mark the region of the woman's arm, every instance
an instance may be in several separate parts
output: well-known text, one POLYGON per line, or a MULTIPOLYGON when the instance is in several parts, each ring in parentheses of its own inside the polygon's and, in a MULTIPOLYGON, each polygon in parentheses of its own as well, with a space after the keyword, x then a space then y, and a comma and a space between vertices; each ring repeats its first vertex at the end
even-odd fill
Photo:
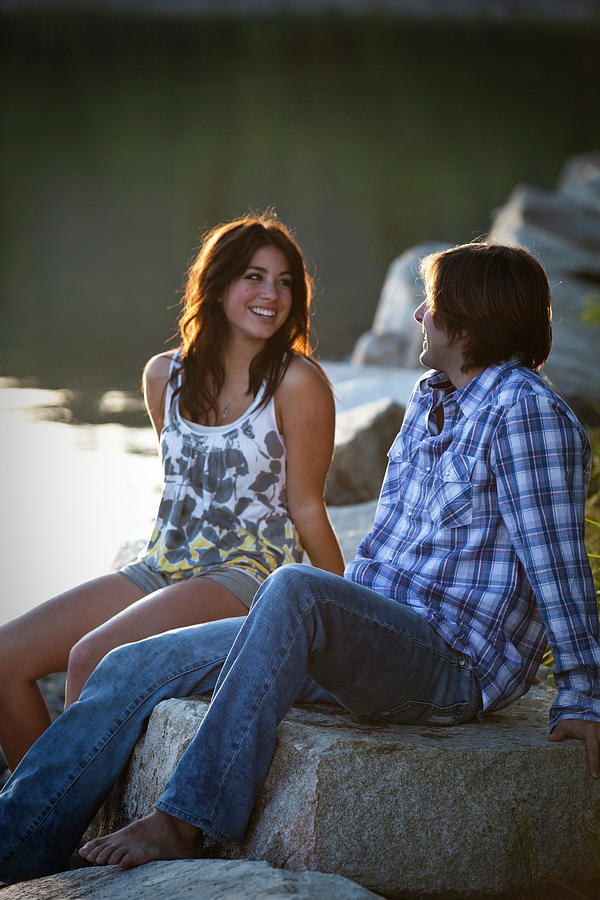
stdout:
POLYGON ((304 358, 296 356, 290 364, 275 396, 278 423, 286 444, 287 503, 290 515, 299 534, 303 546, 314 566, 342 575, 344 568, 343 555, 328 516, 323 496, 326 478, 333 455, 335 420, 335 410, 331 389, 316 367, 304 358))
POLYGON ((173 352, 165 352, 152 357, 145 366, 143 373, 143 388, 145 404, 159 441, 162 432, 164 421, 164 398, 173 352))

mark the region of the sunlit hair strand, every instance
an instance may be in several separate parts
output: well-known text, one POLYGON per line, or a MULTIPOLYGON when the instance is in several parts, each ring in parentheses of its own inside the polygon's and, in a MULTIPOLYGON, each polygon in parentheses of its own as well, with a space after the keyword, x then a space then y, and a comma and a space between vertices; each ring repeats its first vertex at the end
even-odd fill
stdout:
POLYGON ((213 417, 217 423, 220 415, 215 402, 225 380, 223 361, 228 335, 228 323, 221 302, 229 285, 243 274, 255 252, 261 247, 270 246, 278 249, 285 255, 291 275, 292 287, 291 310, 285 322, 254 357, 249 370, 249 389, 255 397, 264 382, 265 388, 262 404, 268 403, 281 381, 294 352, 312 360, 309 313, 312 296, 312 285, 301 250, 288 228, 279 221, 271 209, 261 214, 245 216, 215 227, 206 234, 197 256, 188 271, 182 311, 179 321, 183 375, 180 393, 181 402, 187 414, 195 421, 206 423, 213 417))

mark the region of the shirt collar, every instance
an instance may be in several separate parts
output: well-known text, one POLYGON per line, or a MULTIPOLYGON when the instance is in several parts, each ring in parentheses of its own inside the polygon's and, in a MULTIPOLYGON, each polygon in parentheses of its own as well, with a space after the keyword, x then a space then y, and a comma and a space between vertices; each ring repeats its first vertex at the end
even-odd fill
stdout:
MULTIPOLYGON (((466 385, 452 393, 452 397, 466 418, 478 409, 486 398, 507 373, 521 364, 514 358, 509 361, 487 367, 471 379, 466 385)), ((423 375, 418 385, 422 396, 436 390, 446 390, 451 384, 446 374, 441 371, 431 370, 423 375)))

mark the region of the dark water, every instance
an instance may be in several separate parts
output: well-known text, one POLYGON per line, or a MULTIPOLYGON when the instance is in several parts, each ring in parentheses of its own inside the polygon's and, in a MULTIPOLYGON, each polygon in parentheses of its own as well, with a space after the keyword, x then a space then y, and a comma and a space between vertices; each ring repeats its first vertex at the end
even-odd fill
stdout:
POLYGON ((439 26, 360 18, 178 21, 96 17, 3 16, 2 48, 3 107, 2 164, 4 216, 1 237, 0 375, 34 379, 39 386, 76 389, 72 403, 79 421, 94 421, 96 397, 108 389, 136 389, 142 365, 173 332, 184 271, 205 227, 247 210, 275 203, 281 218, 292 226, 318 274, 315 322, 323 357, 340 358, 369 326, 387 266, 398 253, 421 240, 465 241, 487 230, 491 213, 520 181, 553 188, 566 157, 600 146, 599 28, 577 27, 439 26))

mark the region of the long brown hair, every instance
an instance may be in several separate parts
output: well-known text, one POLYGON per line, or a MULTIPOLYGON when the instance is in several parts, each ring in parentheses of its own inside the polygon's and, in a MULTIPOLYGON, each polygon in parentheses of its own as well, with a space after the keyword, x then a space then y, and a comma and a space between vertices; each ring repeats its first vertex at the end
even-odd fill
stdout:
POLYGON ((229 329, 221 301, 230 283, 243 274, 256 250, 266 245, 280 249, 285 256, 292 276, 292 306, 286 321, 255 356, 249 369, 249 389, 255 398, 261 386, 265 382, 264 405, 270 400, 281 381, 294 352, 311 359, 309 308, 312 297, 312 285, 301 250, 287 227, 280 222, 271 209, 261 214, 245 216, 215 227, 206 234, 196 258, 188 270, 186 288, 179 323, 183 374, 180 395, 185 411, 194 421, 208 422, 211 413, 219 420, 216 398, 224 383, 225 373, 222 362, 229 329))
POLYGON ((473 368, 482 368, 517 357, 523 366, 538 370, 548 357, 552 342, 550 289, 545 271, 539 262, 529 253, 519 247, 481 242, 474 242, 427 256, 422 260, 420 270, 425 284, 434 322, 452 339, 456 339, 464 330, 468 336, 463 352, 463 371, 473 368))

